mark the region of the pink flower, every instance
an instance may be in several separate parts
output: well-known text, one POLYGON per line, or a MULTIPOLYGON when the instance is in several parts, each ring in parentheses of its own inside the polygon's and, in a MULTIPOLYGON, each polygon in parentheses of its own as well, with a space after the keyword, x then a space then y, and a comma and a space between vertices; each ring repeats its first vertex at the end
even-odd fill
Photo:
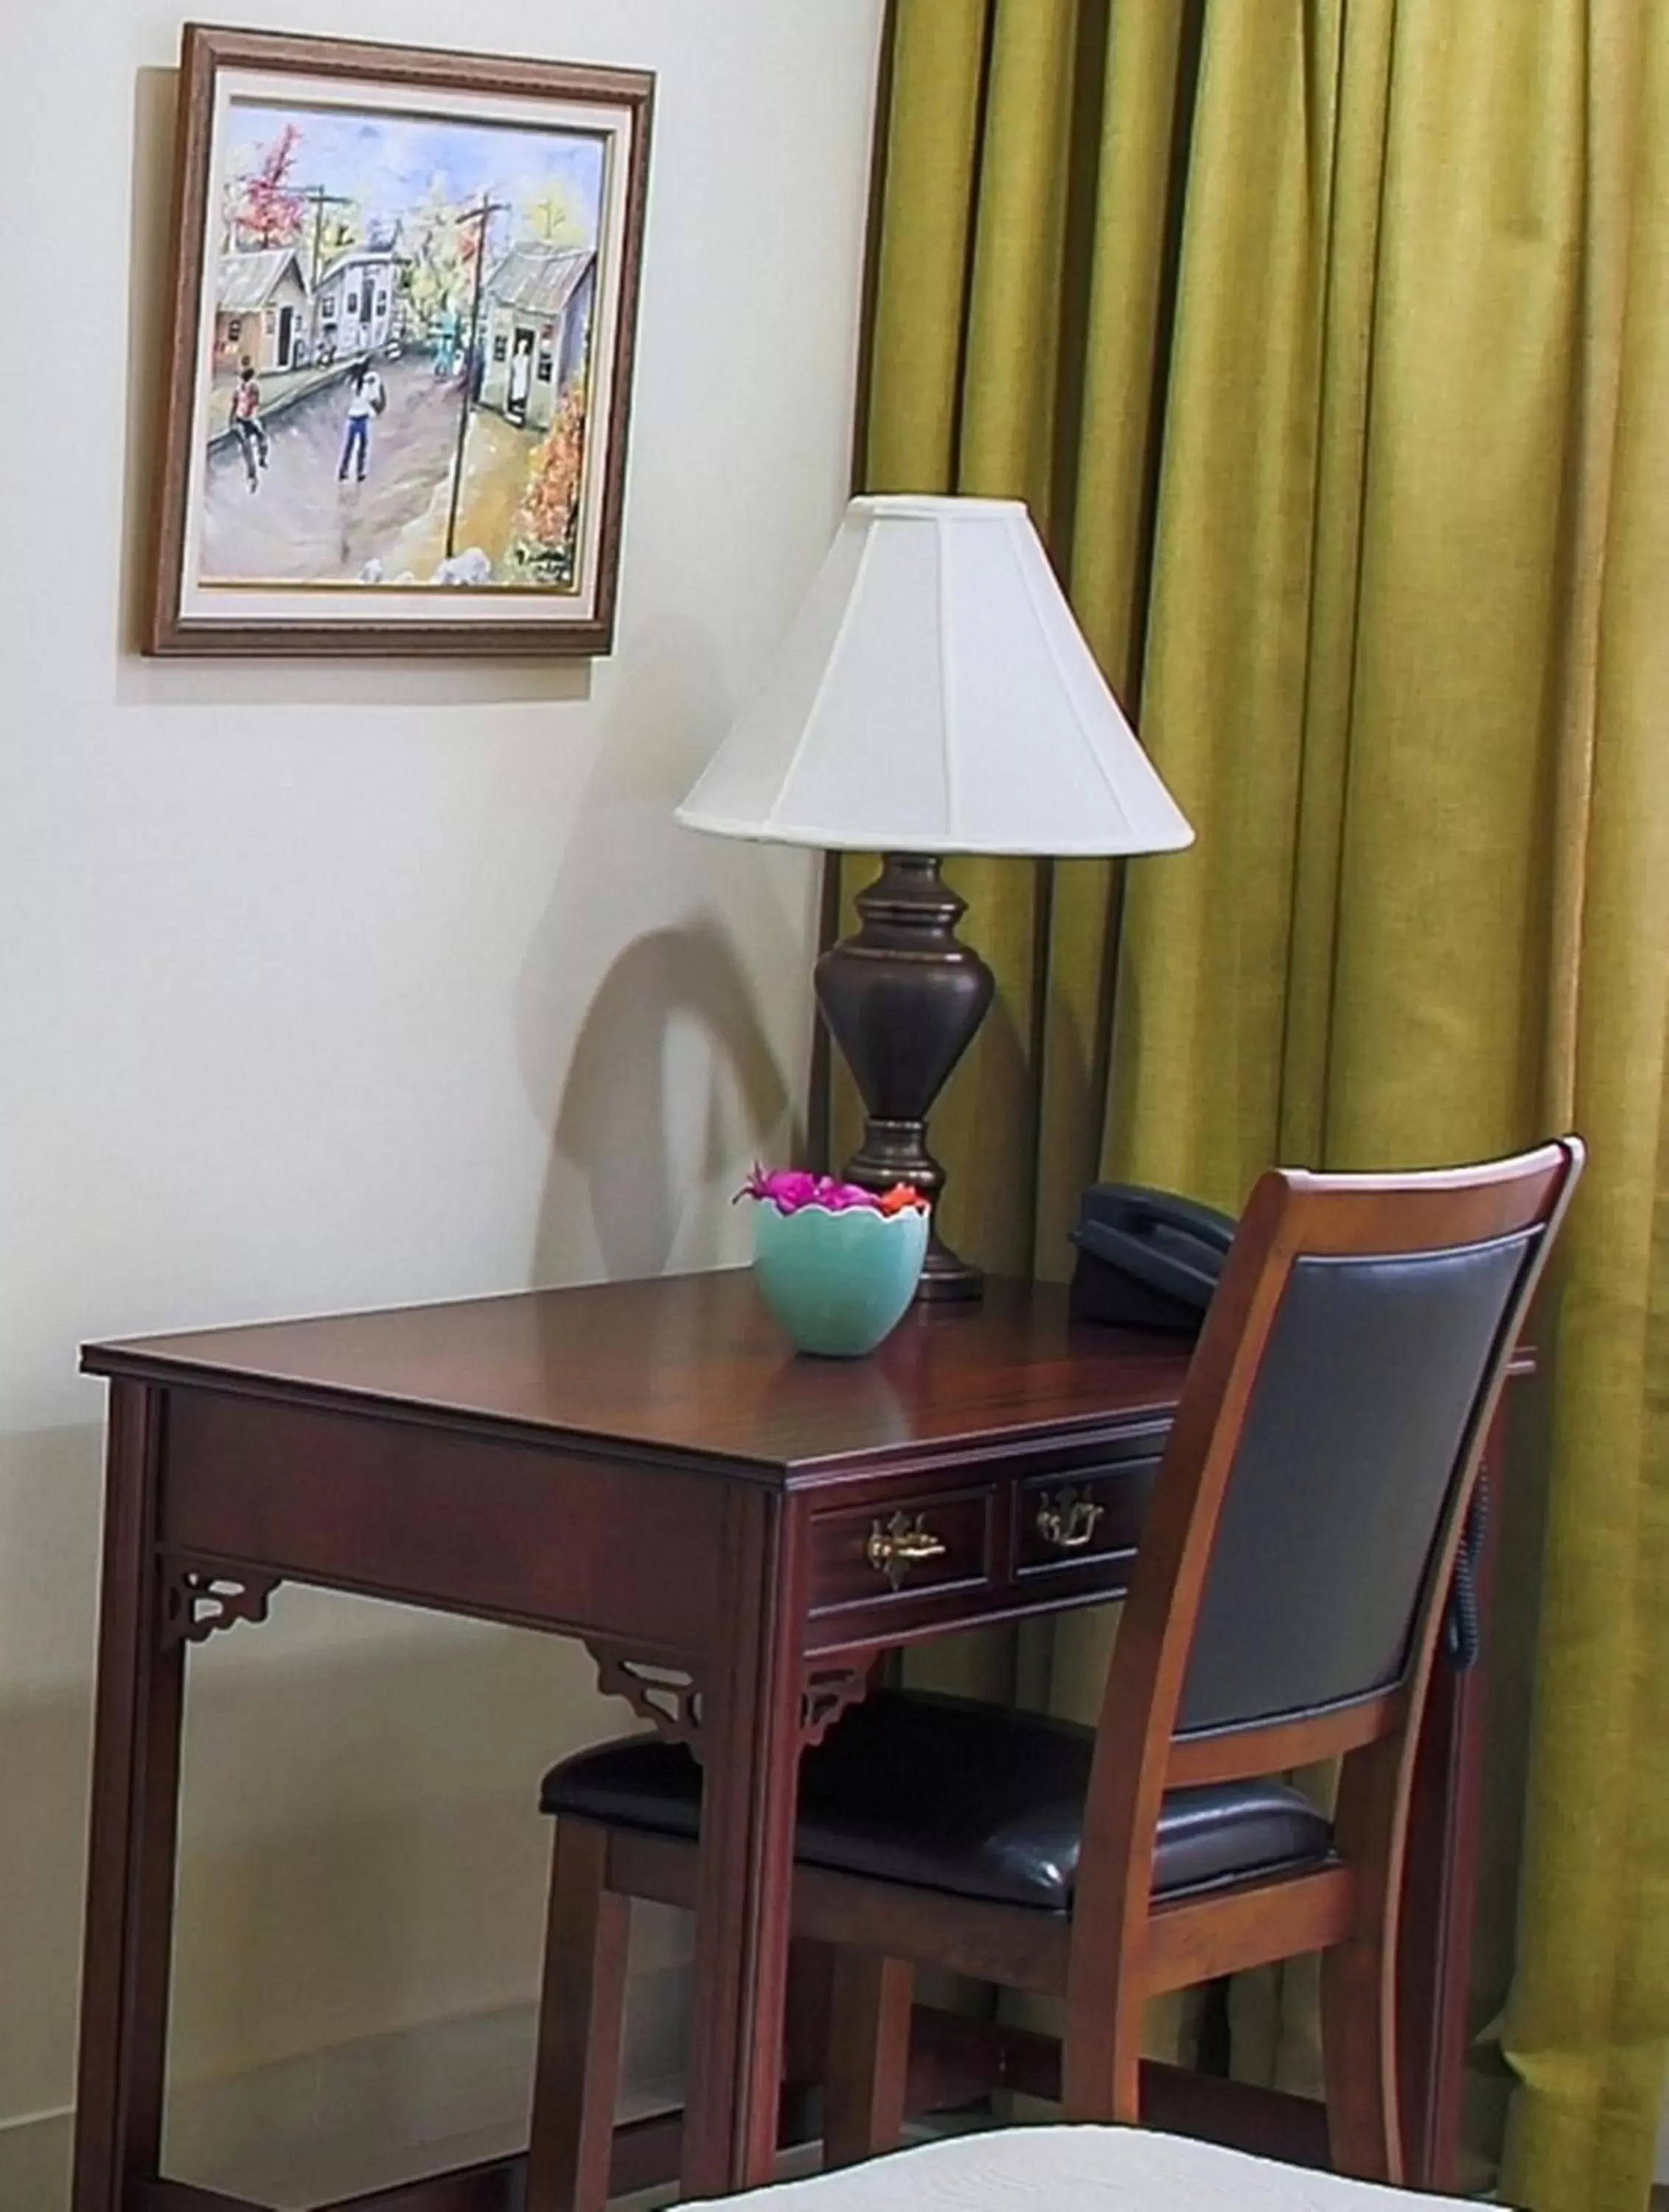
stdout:
POLYGON ((862 1208, 882 1210, 882 1199, 862 1187, 805 1170, 780 1170, 767 1171, 756 1165, 737 1196, 773 1203, 782 1214, 791 1214, 812 1205, 834 1212, 862 1208))
POLYGON ((743 1191, 737 1194, 773 1202, 782 1213, 792 1212, 814 1201, 817 1193, 817 1179, 808 1171, 787 1170, 766 1171, 756 1165, 743 1191))

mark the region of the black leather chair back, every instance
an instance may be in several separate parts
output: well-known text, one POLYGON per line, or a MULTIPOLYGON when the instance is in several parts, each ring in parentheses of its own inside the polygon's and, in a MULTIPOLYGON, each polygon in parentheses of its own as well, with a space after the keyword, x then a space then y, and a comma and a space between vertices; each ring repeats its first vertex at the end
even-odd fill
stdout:
POLYGON ((1508 1358, 1516 1294, 1545 1231, 1539 1227, 1491 1242, 1447 1250, 1371 1257, 1300 1256, 1293 1264, 1260 1367, 1223 1500, 1176 1723, 1180 1734, 1215 1730, 1325 1710, 1394 1685, 1403 1674, 1439 1531, 1498 1364, 1508 1358))

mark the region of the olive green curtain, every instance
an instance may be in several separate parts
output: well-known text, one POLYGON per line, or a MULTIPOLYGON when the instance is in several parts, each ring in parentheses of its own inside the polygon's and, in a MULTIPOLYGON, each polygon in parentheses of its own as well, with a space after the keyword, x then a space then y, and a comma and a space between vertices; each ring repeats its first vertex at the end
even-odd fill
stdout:
MULTIPOLYGON (((935 1117, 952 1240, 991 1266, 1058 1274, 1076 1193, 1098 1170, 1178 1188, 1232 1207, 1267 1162, 1407 1166, 1505 1151, 1574 1120, 1593 1159, 1565 1251, 1516 1965, 1498 2039, 1516 2075, 1503 2190, 1540 2212, 1637 2212, 1644 2199, 1669 2033, 1669 755, 1652 719, 1669 684, 1669 13, 1640 0, 895 0, 888 75, 865 464, 869 486, 1025 495, 1044 530, 1089 639, 1199 835, 1192 853, 1126 865, 961 863, 952 872, 999 982, 999 1005, 935 1117)), ((1053 1641, 1047 1687, 1063 1710, 1092 1705, 1106 1632, 1082 1619, 1053 1641)), ((1265 1983, 1266 2067, 1290 2073, 1274 2031, 1303 2045, 1302 1987, 1265 1983)))

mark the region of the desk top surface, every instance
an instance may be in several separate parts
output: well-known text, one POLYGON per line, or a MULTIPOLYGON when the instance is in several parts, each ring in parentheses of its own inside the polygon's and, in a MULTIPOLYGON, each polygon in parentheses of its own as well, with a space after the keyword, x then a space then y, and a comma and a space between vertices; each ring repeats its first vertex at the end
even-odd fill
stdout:
POLYGON ((877 1353, 853 1362, 796 1356, 760 1300, 749 1270, 731 1270, 92 1345, 82 1355, 87 1371, 367 1410, 372 1403, 410 1416, 526 1431, 788 1472, 970 1443, 1079 1431, 1171 1409, 1186 1370, 1188 1347, 1181 1340, 1069 1322, 1063 1287, 992 1279, 977 1304, 917 1307, 877 1353))

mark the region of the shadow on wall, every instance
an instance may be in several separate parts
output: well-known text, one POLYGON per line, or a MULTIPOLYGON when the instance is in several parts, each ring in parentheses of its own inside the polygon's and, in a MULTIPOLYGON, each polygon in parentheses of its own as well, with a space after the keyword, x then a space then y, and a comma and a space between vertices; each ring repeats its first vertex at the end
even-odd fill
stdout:
MULTIPOLYGON (((610 1278, 633 1279, 662 1273, 671 1260, 681 1219, 671 1120, 688 1107, 701 1115, 697 1174, 710 1185, 735 1156, 718 1093, 720 1069, 709 1070, 699 1097, 683 1102, 671 1096, 678 1068, 668 1049, 669 1029, 682 1018, 692 1019, 741 1093, 743 1119, 763 1148, 789 1104, 786 1086, 773 1058, 744 975, 714 916, 703 915, 685 929, 657 931, 631 945, 610 968, 584 1018, 557 1117, 555 1147, 586 1179, 595 1231, 610 1278)), ((546 1207, 536 1263, 545 1280, 558 1266, 565 1242, 546 1207)))
POLYGON ((783 1071, 783 1034, 796 1071, 804 1064, 811 1003, 803 967, 810 922, 811 865, 807 856, 754 851, 680 829, 672 816, 727 724, 728 708, 707 634, 693 623, 670 622, 634 636, 553 897, 530 946, 518 991, 517 1027, 530 1103, 555 1137, 534 1250, 534 1281, 571 1280, 577 1233, 588 1231, 610 1278, 658 1274, 673 1261, 704 1266, 724 1254, 731 1182, 738 1161, 787 1153, 797 1138, 789 1115, 801 1085, 783 1071), (634 923, 645 911, 665 913, 668 882, 686 887, 686 919, 634 936, 634 923), (624 945, 604 966, 592 949, 624 945))

